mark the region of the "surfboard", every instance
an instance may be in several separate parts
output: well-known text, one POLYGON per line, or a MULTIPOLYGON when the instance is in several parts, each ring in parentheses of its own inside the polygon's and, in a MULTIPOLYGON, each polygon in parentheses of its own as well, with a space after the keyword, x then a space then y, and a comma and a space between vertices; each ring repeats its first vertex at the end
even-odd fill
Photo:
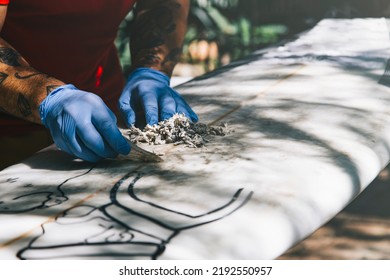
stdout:
POLYGON ((164 162, 150 163, 109 160, 94 165, 75 159, 52 146, 23 161, 0 172, 0 258, 7 259, 273 259, 312 233, 350 203, 376 176, 389 161, 390 145, 390 43, 386 19, 326 19, 292 41, 259 51, 248 57, 177 87, 198 114, 201 122, 214 125, 225 121, 233 131, 224 137, 214 136, 204 147, 195 149, 180 145, 143 146, 143 148, 163 155, 164 162))

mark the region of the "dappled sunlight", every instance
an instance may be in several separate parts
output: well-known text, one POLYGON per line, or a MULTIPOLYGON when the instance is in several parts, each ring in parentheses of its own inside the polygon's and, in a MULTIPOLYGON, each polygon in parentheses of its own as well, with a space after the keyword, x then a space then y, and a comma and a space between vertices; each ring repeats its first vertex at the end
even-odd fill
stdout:
POLYGON ((274 258, 332 218, 370 183, 389 160, 390 134, 390 88, 378 83, 390 56, 386 25, 383 20, 353 21, 325 21, 295 42, 267 50, 193 80, 177 88, 200 116, 200 121, 210 124, 226 122, 232 131, 225 136, 210 136, 205 146, 196 150, 183 145, 141 146, 148 150, 163 154, 163 162, 149 164, 109 160, 94 165, 76 161, 58 151, 47 150, 21 164, 0 173, 0 181, 4 184, 0 209, 4 217, 13 213, 32 213, 53 219, 42 226, 42 232, 18 253, 20 258, 70 258, 74 257, 141 258, 228 258, 251 259, 274 258), (61 238, 61 232, 67 233, 65 238, 61 238))

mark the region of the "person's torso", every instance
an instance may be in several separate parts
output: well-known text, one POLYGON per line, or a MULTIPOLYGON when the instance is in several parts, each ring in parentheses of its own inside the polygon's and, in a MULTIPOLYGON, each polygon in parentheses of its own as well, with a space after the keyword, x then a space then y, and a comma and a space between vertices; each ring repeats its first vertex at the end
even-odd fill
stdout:
POLYGON ((118 26, 134 5, 135 0, 33 0, 10 0, 7 15, 1 36, 7 41, 36 69, 68 83, 72 83, 81 89, 97 93, 107 101, 113 101, 107 95, 119 95, 118 91, 123 85, 123 80, 120 70, 115 48, 113 43, 116 37, 118 26))
MULTIPOLYGON (((118 26, 122 20, 132 8, 136 0, 17 0, 10 0, 7 15, 1 36, 9 43, 35 68, 67 83, 71 83, 83 90, 93 92, 101 96, 112 110, 116 110, 116 103, 122 89, 124 81, 113 41, 116 37, 118 26)), ((41 129, 41 127, 13 117, 0 113, 0 137, 19 134, 34 130, 41 129)))

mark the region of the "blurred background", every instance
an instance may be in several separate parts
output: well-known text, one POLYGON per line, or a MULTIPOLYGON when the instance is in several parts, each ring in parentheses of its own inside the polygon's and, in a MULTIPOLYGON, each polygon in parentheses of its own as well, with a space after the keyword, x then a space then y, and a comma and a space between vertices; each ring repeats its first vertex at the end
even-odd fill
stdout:
MULTIPOLYGON (((292 40, 302 32, 311 28, 320 20, 326 18, 343 18, 390 17, 390 1, 386 0, 192 0, 188 28, 184 44, 182 59, 175 69, 172 81, 175 85, 210 71, 246 56, 256 50, 288 40, 292 40)), ((280 259, 390 259, 390 166, 388 166, 364 192, 351 204, 332 220, 306 239, 284 254, 280 259)), ((129 14, 123 22, 118 34, 117 45, 125 75, 127 76, 131 61, 128 45, 127 35, 131 26, 132 14, 129 14)))
MULTIPOLYGON (((390 1, 386 0, 191 0, 191 7, 189 16, 188 29, 184 42, 182 59, 175 69, 174 76, 179 77, 195 77, 248 55, 254 51, 285 40, 291 39, 299 33, 310 28, 323 18, 380 17, 390 16, 390 1)), ((130 67, 130 56, 127 36, 131 27, 132 14, 130 13, 123 22, 118 34, 117 45, 126 77, 130 67)))

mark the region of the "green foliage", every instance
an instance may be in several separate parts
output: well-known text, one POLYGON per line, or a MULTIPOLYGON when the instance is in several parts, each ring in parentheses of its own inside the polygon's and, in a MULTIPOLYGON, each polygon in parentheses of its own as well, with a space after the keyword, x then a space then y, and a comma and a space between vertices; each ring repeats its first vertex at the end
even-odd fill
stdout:
POLYGON ((131 58, 129 44, 130 39, 129 37, 131 25, 131 22, 133 18, 133 14, 131 11, 125 18, 120 25, 118 31, 117 36, 115 42, 116 47, 118 51, 119 60, 123 71, 124 77, 126 77, 129 75, 131 66, 131 58))
POLYGON ((227 8, 232 8, 237 7, 239 0, 193 0, 192 3, 192 5, 200 7, 203 7, 214 6, 214 7, 226 9, 227 8))
MULTIPOLYGON (((255 23, 248 13, 251 11, 250 6, 253 0, 191 0, 191 4, 188 27, 183 48, 183 62, 201 64, 206 71, 213 69, 231 61, 247 55, 260 48, 277 41, 288 32, 288 28, 283 24, 261 25, 255 23), (201 49, 194 55, 194 50, 199 46, 201 49), (203 42, 208 42, 212 47, 208 46, 203 42), (201 40, 203 44, 196 44, 201 40)), ((122 23, 119 29, 116 44, 123 69, 126 77, 129 71, 131 60, 129 49, 129 38, 132 16, 131 12, 122 23)))
MULTIPOLYGON (((226 0, 192 0, 190 14, 188 31, 185 38, 185 44, 184 49, 186 62, 199 62, 191 56, 189 45, 198 40, 204 40, 208 42, 216 42, 218 46, 218 50, 219 54, 218 59, 214 61, 215 65, 211 65, 211 69, 217 67, 231 60, 235 60, 252 52, 264 46, 275 42, 288 32, 288 28, 284 25, 280 24, 264 25, 257 25, 251 21, 249 15, 244 13, 249 9, 241 9, 245 5, 250 5, 252 1, 226 0)), ((209 62, 205 61, 206 68, 210 68, 209 62)))

